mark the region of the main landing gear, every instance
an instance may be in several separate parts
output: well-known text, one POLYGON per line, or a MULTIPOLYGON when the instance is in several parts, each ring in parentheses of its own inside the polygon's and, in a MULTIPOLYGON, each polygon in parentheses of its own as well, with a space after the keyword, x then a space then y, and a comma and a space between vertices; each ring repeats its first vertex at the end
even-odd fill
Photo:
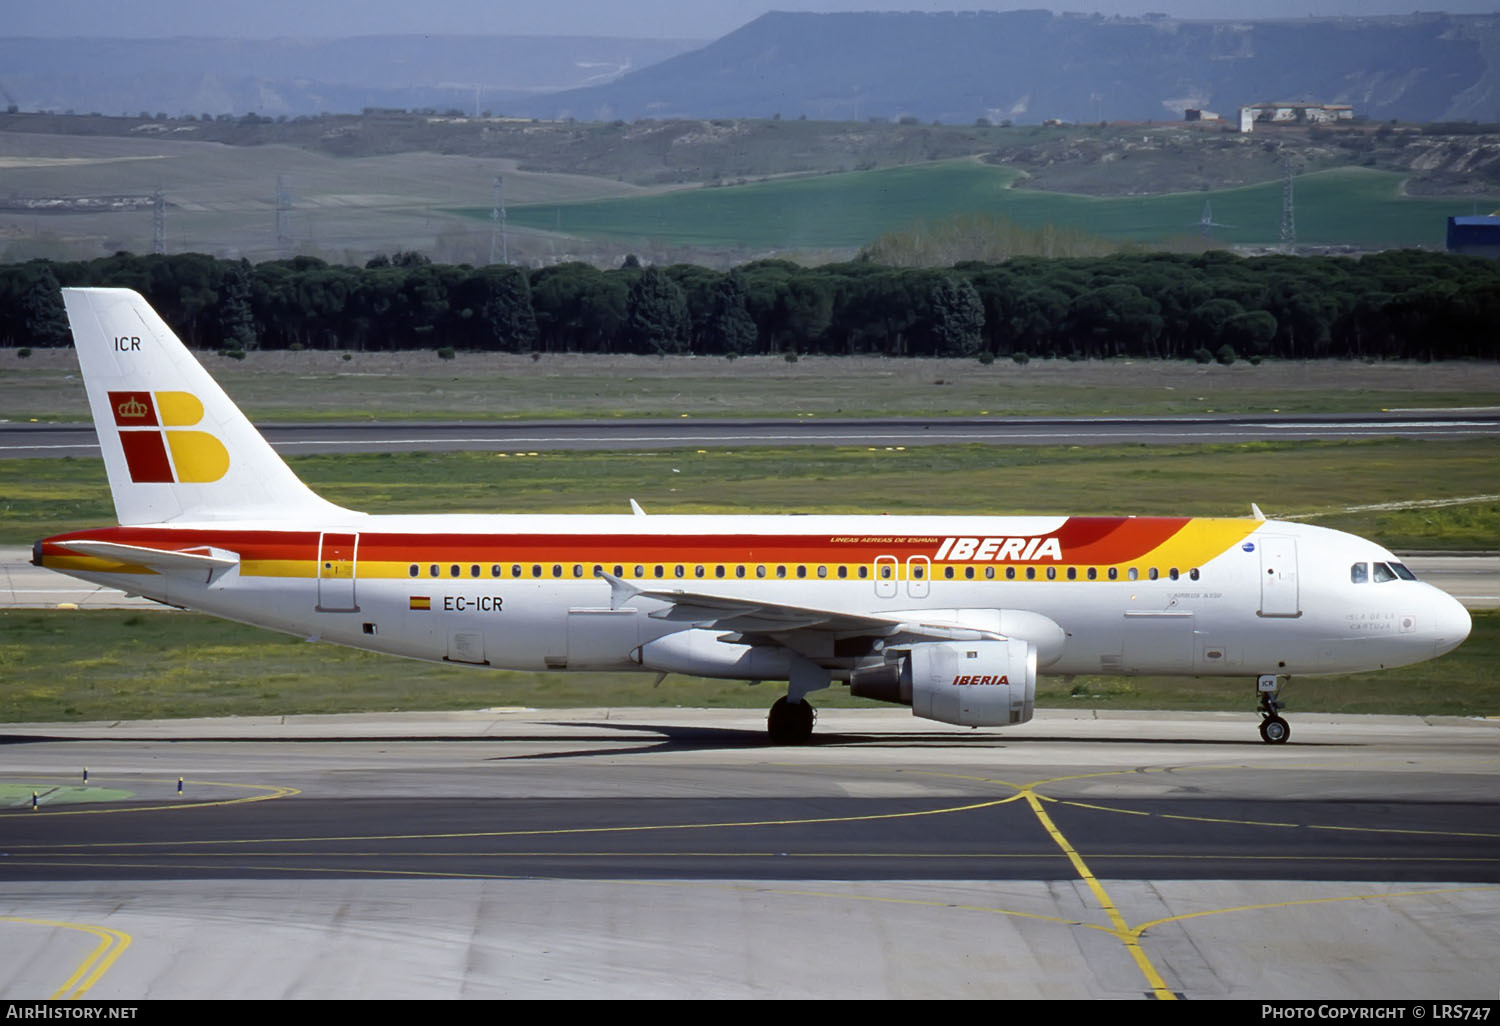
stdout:
POLYGON ((778 745, 805 745, 811 736, 815 719, 815 710, 805 699, 808 693, 826 688, 831 684, 831 674, 827 669, 796 653, 790 653, 787 696, 778 699, 771 707, 768 718, 768 731, 771 742, 778 745))
POLYGON ((1257 681, 1257 688, 1260 698, 1259 710, 1263 716, 1259 729, 1263 741, 1269 744, 1281 744, 1288 740, 1291 733, 1289 723, 1278 714, 1282 704, 1278 701, 1279 689, 1279 677, 1275 674, 1262 674, 1257 681))
POLYGON ((773 703, 768 716, 768 731, 771 742, 778 745, 798 745, 807 743, 811 735, 815 719, 815 709, 806 701, 791 702, 785 696, 773 703))

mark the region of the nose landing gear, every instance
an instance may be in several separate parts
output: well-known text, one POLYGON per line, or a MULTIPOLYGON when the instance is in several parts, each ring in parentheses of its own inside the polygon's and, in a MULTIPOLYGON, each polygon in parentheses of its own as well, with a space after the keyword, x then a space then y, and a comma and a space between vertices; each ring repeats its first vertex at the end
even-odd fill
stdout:
POLYGON ((1260 697, 1259 710, 1263 716, 1259 729, 1263 741, 1269 744, 1284 744, 1290 737, 1290 725, 1278 714, 1282 704, 1278 701, 1279 689, 1279 677, 1275 674, 1262 674, 1257 681, 1257 691, 1260 697))

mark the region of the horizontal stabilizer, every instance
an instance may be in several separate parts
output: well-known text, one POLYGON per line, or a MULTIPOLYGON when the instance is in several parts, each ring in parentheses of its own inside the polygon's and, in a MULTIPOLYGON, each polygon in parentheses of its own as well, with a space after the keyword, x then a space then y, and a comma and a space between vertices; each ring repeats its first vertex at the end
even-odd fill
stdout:
POLYGON ((239 563, 239 555, 216 549, 201 548, 186 550, 167 550, 95 540, 71 540, 57 544, 79 554, 115 560, 164 572, 186 570, 208 571, 236 567, 239 563))

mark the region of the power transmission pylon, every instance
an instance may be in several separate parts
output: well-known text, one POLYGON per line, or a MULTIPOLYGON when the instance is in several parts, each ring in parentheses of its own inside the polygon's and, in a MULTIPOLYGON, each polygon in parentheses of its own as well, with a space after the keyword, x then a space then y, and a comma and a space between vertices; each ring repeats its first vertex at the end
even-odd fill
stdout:
POLYGON ((164 191, 158 187, 153 194, 153 253, 157 255, 165 255, 165 200, 164 191))
POLYGON ((490 265, 496 263, 497 245, 499 249, 502 263, 508 264, 508 241, 506 237, 506 218, 503 197, 503 175, 496 175, 493 184, 492 219, 492 230, 489 261, 490 265))
POLYGON ((277 250, 284 253, 290 244, 289 223, 289 215, 291 207, 291 197, 286 187, 286 175, 277 175, 275 227, 277 250))
POLYGON ((1296 235, 1294 214, 1293 181, 1292 168, 1289 154, 1283 153, 1283 190, 1280 235, 1281 246, 1288 251, 1295 247, 1296 235))

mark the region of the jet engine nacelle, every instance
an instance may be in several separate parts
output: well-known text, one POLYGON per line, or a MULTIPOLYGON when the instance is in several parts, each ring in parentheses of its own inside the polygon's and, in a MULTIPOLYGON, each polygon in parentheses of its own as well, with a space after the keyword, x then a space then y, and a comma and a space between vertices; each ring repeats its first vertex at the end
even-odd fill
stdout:
POLYGON ((851 676, 851 694, 911 706, 914 715, 958 725, 975 726, 999 726, 1028 722, 1034 711, 1037 660, 1037 647, 1028 641, 1010 639, 1001 641, 939 642, 913 644, 882 666, 856 670, 851 676))
POLYGON ((913 715, 958 725, 973 726, 1000 726, 1028 722, 1034 713, 1037 658, 1036 646, 1026 641, 1011 639, 1000 641, 926 643, 911 646, 906 671, 910 673, 913 715))

